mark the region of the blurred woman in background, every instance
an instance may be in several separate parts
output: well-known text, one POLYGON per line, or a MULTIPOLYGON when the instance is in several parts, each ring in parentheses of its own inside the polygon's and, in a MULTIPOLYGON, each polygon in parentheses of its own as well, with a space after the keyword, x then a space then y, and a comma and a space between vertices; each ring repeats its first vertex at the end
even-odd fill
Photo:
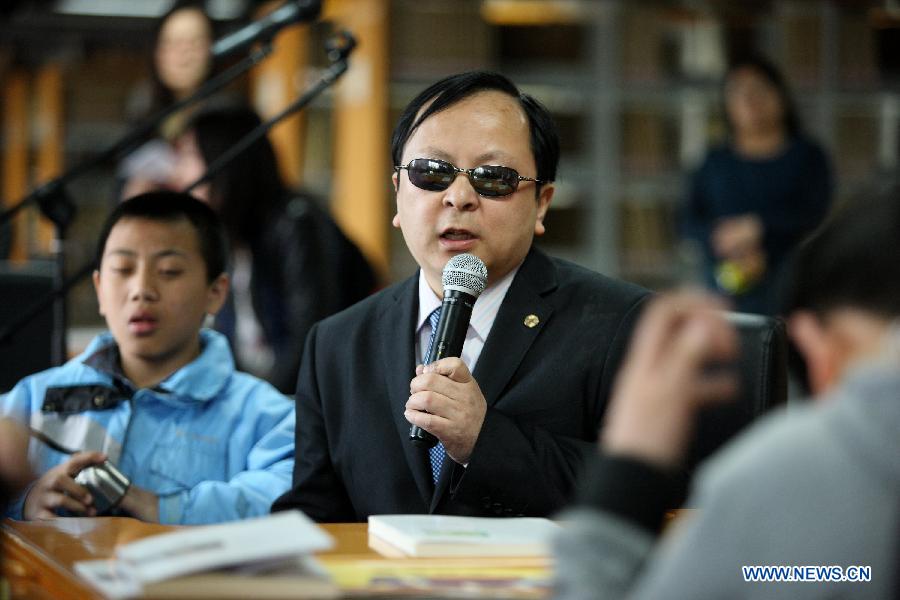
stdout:
POLYGON ((783 78, 772 64, 759 56, 734 62, 726 74, 723 88, 726 120, 730 137, 726 143, 711 150, 693 178, 684 216, 686 234, 703 247, 705 280, 709 287, 730 298, 737 311, 770 314, 774 313, 772 293, 777 274, 790 250, 822 221, 831 203, 833 184, 829 161, 822 149, 804 134, 783 78))
MULTIPOLYGON (((155 30, 150 82, 135 94, 128 111, 136 119, 143 119, 172 104, 193 95, 213 73, 211 48, 214 40, 214 25, 200 0, 179 0, 159 19, 155 30)), ((169 184, 174 168, 175 155, 171 143, 183 132, 186 120, 202 106, 214 101, 215 95, 208 100, 194 104, 172 114, 160 123, 157 136, 129 155, 120 166, 120 177, 125 180, 119 197, 126 198, 150 190, 165 187, 169 184)))
MULTIPOLYGON (((231 340, 239 368, 265 378, 285 393, 293 393, 306 334, 315 322, 360 300, 375 290, 375 277, 369 265, 355 245, 347 239, 330 216, 309 197, 287 189, 280 176, 273 147, 264 135, 212 178, 211 182, 195 189, 193 193, 211 205, 222 217, 232 244, 232 294, 214 324, 231 340)), ((208 166, 261 122, 255 112, 246 108, 221 108, 200 113, 191 121, 185 134, 179 139, 175 185, 181 190, 201 177, 208 166)))

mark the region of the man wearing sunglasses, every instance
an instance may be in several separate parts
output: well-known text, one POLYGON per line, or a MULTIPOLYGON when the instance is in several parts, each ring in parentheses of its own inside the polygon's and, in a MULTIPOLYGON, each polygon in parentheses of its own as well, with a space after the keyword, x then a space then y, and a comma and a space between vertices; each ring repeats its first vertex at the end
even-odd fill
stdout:
POLYGON ((594 447, 609 388, 646 291, 549 257, 533 247, 534 236, 544 234, 544 219, 553 196, 559 146, 556 128, 546 109, 500 74, 474 71, 442 79, 414 98, 401 116, 392 138, 393 177, 397 210, 394 219, 420 269, 415 275, 316 325, 309 334, 298 381, 295 487, 276 502, 273 509, 300 508, 317 521, 361 521, 373 513, 431 513, 486 516, 548 515, 571 499, 577 474, 594 447), (446 358, 421 368, 432 327, 431 313, 442 304, 441 273, 448 260, 459 253, 476 254, 488 268, 488 287, 475 304, 461 358, 446 358), (415 447, 408 439, 411 423, 435 435, 440 443, 432 450, 415 447))

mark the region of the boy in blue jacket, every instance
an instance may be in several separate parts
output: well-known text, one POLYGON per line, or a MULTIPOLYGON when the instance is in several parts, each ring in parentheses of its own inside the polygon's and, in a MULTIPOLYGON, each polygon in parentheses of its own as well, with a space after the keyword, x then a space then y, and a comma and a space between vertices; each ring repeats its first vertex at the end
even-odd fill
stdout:
POLYGON ((236 371, 226 338, 202 327, 206 315, 217 313, 228 295, 227 246, 222 228, 212 209, 189 195, 175 192, 154 192, 137 196, 117 206, 102 229, 93 279, 100 311, 111 331, 96 337, 82 354, 61 366, 25 378, 0 400, 0 414, 15 418, 65 448, 76 450, 71 456, 34 440, 28 455, 39 478, 8 508, 7 517, 42 520, 60 515, 96 515, 90 492, 74 480, 82 469, 108 460, 132 481, 117 510, 145 521, 178 524, 223 522, 268 513, 272 501, 290 487, 294 458, 294 404, 265 381, 236 371))

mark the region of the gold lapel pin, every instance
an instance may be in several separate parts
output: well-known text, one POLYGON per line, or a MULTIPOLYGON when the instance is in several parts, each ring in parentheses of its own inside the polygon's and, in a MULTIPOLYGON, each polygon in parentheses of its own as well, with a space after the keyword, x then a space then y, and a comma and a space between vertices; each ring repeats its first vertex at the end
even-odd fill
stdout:
POLYGON ((540 320, 538 316, 534 314, 529 314, 524 318, 523 323, 526 327, 530 328, 534 328, 539 324, 540 320))

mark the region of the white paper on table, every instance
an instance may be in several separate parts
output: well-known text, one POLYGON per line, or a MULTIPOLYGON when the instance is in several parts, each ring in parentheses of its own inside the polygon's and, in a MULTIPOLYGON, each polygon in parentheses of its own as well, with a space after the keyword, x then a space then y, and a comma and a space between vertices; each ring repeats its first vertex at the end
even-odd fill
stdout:
POLYGON ((334 545, 333 538, 298 510, 270 515, 217 525, 193 527, 147 538, 121 546, 116 553, 117 558, 128 566, 140 583, 150 583, 183 575, 249 563, 256 563, 312 553, 329 549, 334 545))
POLYGON ((141 595, 142 591, 142 586, 132 571, 123 562, 113 559, 101 559, 76 562, 73 567, 77 574, 98 590, 106 597, 112 600, 131 598, 141 595))

